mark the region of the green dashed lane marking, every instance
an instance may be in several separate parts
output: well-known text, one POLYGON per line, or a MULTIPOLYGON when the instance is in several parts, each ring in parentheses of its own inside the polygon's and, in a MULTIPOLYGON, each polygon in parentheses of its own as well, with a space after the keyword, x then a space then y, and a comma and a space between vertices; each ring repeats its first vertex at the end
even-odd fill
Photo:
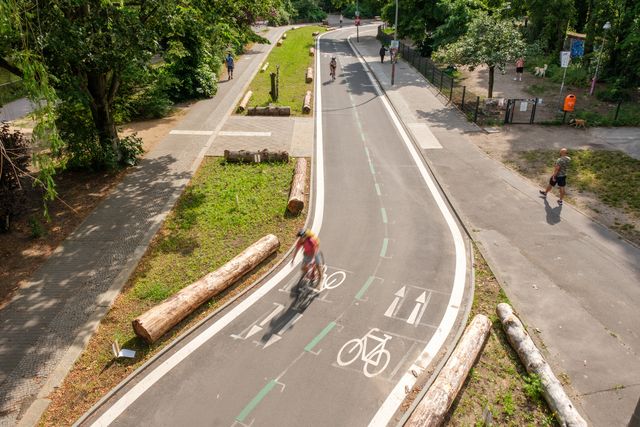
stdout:
POLYGON ((381 192, 380 187, 378 183, 375 184, 376 191, 378 196, 381 196, 381 192))
POLYGON ((362 287, 356 295, 355 299, 362 299, 362 297, 367 290, 375 279, 375 277, 374 276, 370 276, 362 287))
POLYGON ((383 223, 387 224, 387 214, 385 208, 381 208, 382 219, 383 223))
POLYGON ((332 321, 304 348, 305 351, 310 352, 336 325, 336 323, 332 321))
POLYGON ((375 170, 373 165, 371 161, 369 161, 370 170, 373 175, 375 175, 375 170))
POLYGON ((388 244, 388 238, 385 238, 383 241, 383 243, 380 254, 380 257, 385 257, 386 255, 388 244))
POLYGON ((263 388, 249 403, 236 418, 237 422, 238 421, 242 423, 249 414, 260 402, 269 392, 276 384, 276 380, 272 380, 263 387, 263 388))

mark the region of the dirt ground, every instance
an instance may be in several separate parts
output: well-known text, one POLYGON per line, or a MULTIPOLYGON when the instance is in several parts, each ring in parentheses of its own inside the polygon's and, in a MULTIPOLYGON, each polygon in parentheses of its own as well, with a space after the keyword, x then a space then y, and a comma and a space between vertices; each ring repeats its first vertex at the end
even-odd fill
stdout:
MULTIPOLYGON (((498 133, 476 133, 468 134, 469 138, 491 157, 503 163, 508 167, 521 173, 533 180, 541 188, 546 185, 551 169, 542 174, 534 173, 534 168, 529 168, 519 160, 519 153, 532 150, 559 150, 563 147, 573 150, 583 149, 600 150, 616 150, 615 146, 611 145, 600 139, 589 130, 576 129, 571 127, 532 125, 508 125, 500 128, 498 133)), ((621 232, 622 237, 640 247, 640 236, 637 232, 640 228, 640 218, 626 212, 622 209, 612 208, 599 201, 594 195, 586 192, 579 192, 571 188, 570 179, 567 188, 567 199, 572 205, 591 218, 610 229, 616 230, 620 224, 630 224, 634 226, 632 232, 621 232)))
MULTIPOLYGON (((0 255, 3 267, 0 271, 0 309, 4 306, 19 287, 27 283, 33 272, 42 265, 59 244, 78 226, 124 177, 127 171, 101 172, 66 171, 56 176, 56 182, 59 199, 49 204, 50 221, 43 218, 42 192, 38 189, 29 187, 26 194, 27 200, 25 214, 13 222, 11 233, 0 234, 0 255), (40 227, 42 231, 40 237, 34 237, 34 233, 40 227)), ((121 136, 136 132, 143 139, 145 153, 150 151, 176 124, 188 112, 189 104, 177 106, 172 115, 163 119, 135 122, 122 126, 121 136)), ((34 123, 21 119, 15 124, 14 129, 20 129, 29 134, 34 123)))

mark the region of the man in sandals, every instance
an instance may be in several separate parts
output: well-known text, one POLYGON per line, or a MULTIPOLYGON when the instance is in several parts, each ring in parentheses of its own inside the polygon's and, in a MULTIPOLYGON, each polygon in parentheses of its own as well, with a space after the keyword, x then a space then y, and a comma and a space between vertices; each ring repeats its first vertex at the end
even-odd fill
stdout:
POLYGON ((553 187, 557 185, 560 193, 558 202, 559 206, 563 204, 563 199, 565 195, 566 179, 568 166, 571 160, 569 156, 567 156, 567 149, 563 147, 560 151, 560 157, 556 160, 553 173, 545 190, 540 190, 539 192, 544 198, 553 187))

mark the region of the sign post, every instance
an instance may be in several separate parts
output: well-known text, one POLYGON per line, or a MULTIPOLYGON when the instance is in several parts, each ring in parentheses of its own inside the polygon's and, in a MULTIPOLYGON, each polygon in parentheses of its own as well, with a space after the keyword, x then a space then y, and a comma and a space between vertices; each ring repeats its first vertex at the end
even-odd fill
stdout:
POLYGON ((355 15, 355 24, 357 32, 357 42, 359 42, 359 27, 361 22, 360 18, 360 14, 359 10, 356 10, 355 15))
POLYGON ((562 81, 560 91, 560 96, 562 96, 566 75, 567 69, 569 65, 571 57, 571 52, 569 51, 561 51, 560 54, 560 64, 562 68, 564 68, 563 78, 562 81))

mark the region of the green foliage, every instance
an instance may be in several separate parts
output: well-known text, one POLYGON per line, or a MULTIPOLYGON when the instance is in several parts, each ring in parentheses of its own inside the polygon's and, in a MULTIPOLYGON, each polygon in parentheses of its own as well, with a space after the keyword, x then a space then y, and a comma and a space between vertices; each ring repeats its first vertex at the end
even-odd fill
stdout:
POLYGON ((0 128, 0 232, 5 232, 10 231, 11 221, 14 217, 22 212, 25 200, 23 190, 27 174, 27 170, 29 163, 28 142, 24 136, 18 131, 10 132, 8 123, 3 123, 0 128))
POLYGON ((132 166, 137 164, 140 157, 144 152, 143 147, 143 142, 141 138, 137 137, 135 133, 120 139, 120 150, 122 157, 121 162, 129 166, 132 166))
POLYGON ((467 31, 468 24, 478 16, 478 12, 486 9, 486 4, 480 0, 439 0, 437 4, 437 9, 438 17, 443 23, 437 27, 433 33, 432 49, 436 50, 442 46, 455 42, 467 31))
POLYGON ((541 403, 543 400, 543 386, 541 380, 539 376, 535 374, 528 374, 523 376, 524 383, 523 390, 525 394, 532 402, 537 403, 541 403))
POLYGON ((42 223, 39 219, 32 216, 28 218, 28 223, 31 237, 36 239, 39 238, 43 237, 46 233, 46 231, 42 223))
POLYGON ((301 20, 307 22, 319 22, 325 19, 327 16, 326 12, 320 7, 317 0, 293 0, 292 4, 295 11, 295 20, 301 20))
POLYGON ((571 20, 575 13, 574 0, 526 0, 526 3, 528 11, 529 23, 527 28, 529 41, 539 41, 547 49, 552 52, 559 51, 562 46, 567 25, 571 20))
POLYGON ((623 101, 629 101, 632 97, 632 91, 623 87, 623 79, 618 79, 610 84, 609 84, 605 90, 596 91, 596 95, 599 100, 607 102, 615 103, 623 101))

